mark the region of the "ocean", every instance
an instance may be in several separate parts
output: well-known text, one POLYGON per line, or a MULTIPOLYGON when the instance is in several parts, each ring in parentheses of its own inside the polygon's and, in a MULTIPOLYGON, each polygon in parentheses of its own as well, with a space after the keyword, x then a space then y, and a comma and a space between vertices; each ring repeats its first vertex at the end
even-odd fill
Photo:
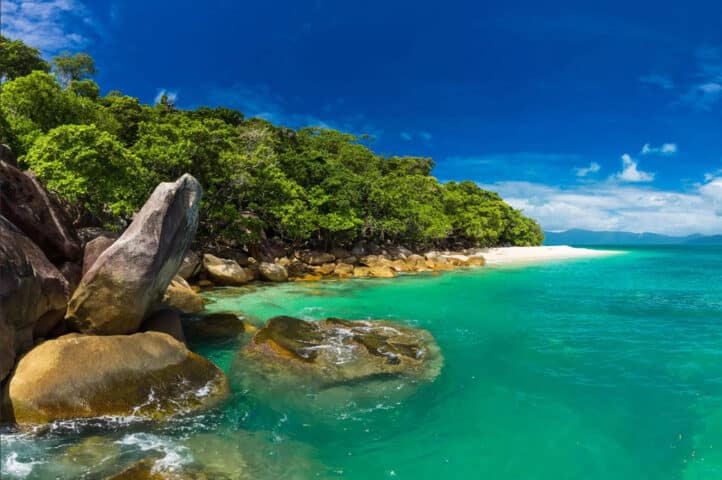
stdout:
POLYGON ((390 320, 432 332, 444 356, 444 367, 435 381, 414 386, 412 394, 403 397, 382 393, 376 398, 345 396, 334 405, 314 405, 317 397, 290 392, 282 397, 263 387, 234 382, 242 366, 234 363, 239 341, 190 342, 190 348, 210 358, 230 374, 235 392, 224 407, 195 416, 155 424, 128 418, 58 423, 30 434, 4 427, 1 433, 0 465, 3 479, 102 478, 139 459, 153 457, 159 467, 183 471, 198 467, 221 479, 385 479, 487 478, 491 479, 680 480, 722 479, 722 247, 620 247, 622 255, 534 264, 502 266, 384 279, 288 284, 211 292, 208 310, 241 312, 258 325, 274 315, 291 315, 314 321, 328 317, 390 320))

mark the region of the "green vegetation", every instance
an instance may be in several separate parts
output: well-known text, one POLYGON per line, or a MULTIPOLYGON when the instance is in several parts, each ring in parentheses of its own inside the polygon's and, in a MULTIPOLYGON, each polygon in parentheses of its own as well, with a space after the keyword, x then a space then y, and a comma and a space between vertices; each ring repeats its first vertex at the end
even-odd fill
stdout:
POLYGON ((3 45, 13 45, 2 57, 2 71, 7 79, 0 90, 0 141, 7 143, 20 155, 21 164, 34 171, 43 182, 77 209, 88 211, 104 224, 117 227, 127 222, 157 182, 171 180, 188 171, 205 187, 198 241, 237 244, 254 240, 260 226, 289 245, 327 247, 349 245, 361 239, 378 243, 389 242, 412 246, 537 245, 544 239, 539 225, 505 203, 497 194, 485 191, 472 182, 440 184, 431 174, 434 164, 430 158, 378 156, 354 135, 318 128, 288 129, 223 107, 180 110, 165 99, 153 106, 143 105, 136 99, 114 91, 101 98, 99 86, 89 79, 95 72, 94 62, 88 55, 65 53, 53 61, 55 75, 48 73, 49 66, 33 48, 2 38, 3 45))

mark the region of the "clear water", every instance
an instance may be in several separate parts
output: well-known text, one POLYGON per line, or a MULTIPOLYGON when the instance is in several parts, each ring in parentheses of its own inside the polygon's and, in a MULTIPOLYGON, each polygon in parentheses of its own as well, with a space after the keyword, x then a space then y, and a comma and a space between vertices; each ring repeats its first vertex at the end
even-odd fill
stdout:
MULTIPOLYGON (((158 425, 122 420, 63 424, 31 435, 5 430, 2 436, 2 478, 94 478, 151 453, 173 466, 198 462, 235 472, 227 478, 398 478, 421 479, 456 478, 531 479, 722 479, 722 247, 629 249, 626 255, 518 267, 492 268, 383 280, 365 280, 263 287, 242 295, 212 295, 211 310, 240 310, 263 320, 282 313, 315 320, 328 317, 389 319, 431 330, 445 355, 445 367, 435 382, 420 387, 414 395, 398 402, 382 398, 372 407, 350 403, 319 412, 279 398, 267 398, 262 390, 237 391, 221 410, 158 425)), ((238 344, 232 341, 221 343, 191 343, 191 347, 229 370, 238 344)))

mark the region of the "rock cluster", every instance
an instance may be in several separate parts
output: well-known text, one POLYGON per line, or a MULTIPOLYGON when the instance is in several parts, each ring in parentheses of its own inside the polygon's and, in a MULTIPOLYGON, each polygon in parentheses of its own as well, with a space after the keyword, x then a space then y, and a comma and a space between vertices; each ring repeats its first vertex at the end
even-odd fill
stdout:
POLYGON ((101 232, 83 232, 82 243, 55 197, 44 189, 33 176, 0 159, 0 353, 0 382, 2 386, 3 417, 21 424, 43 423, 61 419, 110 415, 136 415, 159 417, 211 406, 229 394, 228 382, 222 371, 208 361, 185 348, 183 328, 178 312, 197 313, 203 309, 202 299, 178 272, 193 275, 187 253, 197 227, 201 185, 188 174, 173 182, 160 184, 120 238, 101 232))

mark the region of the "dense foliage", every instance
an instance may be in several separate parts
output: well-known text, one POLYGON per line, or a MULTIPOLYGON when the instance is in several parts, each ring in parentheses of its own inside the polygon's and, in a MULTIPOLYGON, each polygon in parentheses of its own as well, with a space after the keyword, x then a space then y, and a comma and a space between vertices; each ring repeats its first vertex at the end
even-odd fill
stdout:
POLYGON ((101 98, 99 88, 89 77, 95 72, 93 60, 85 54, 65 54, 54 60, 55 75, 48 73, 49 67, 34 49, 3 38, 18 52, 1 68, 7 78, 0 91, 0 139, 19 153, 22 163, 71 204, 89 211, 107 225, 119 226, 128 220, 157 182, 172 180, 189 171, 204 187, 200 232, 200 240, 242 245, 258 234, 259 227, 288 244, 326 247, 351 244, 361 239, 377 242, 403 243, 411 246, 490 245, 536 245, 544 239, 539 225, 505 203, 497 194, 485 191, 472 182, 440 184, 431 174, 434 164, 430 158, 378 156, 356 136, 321 128, 287 129, 257 118, 245 119, 241 112, 221 107, 180 110, 165 99, 154 106, 143 105, 136 99, 114 91, 101 98))

